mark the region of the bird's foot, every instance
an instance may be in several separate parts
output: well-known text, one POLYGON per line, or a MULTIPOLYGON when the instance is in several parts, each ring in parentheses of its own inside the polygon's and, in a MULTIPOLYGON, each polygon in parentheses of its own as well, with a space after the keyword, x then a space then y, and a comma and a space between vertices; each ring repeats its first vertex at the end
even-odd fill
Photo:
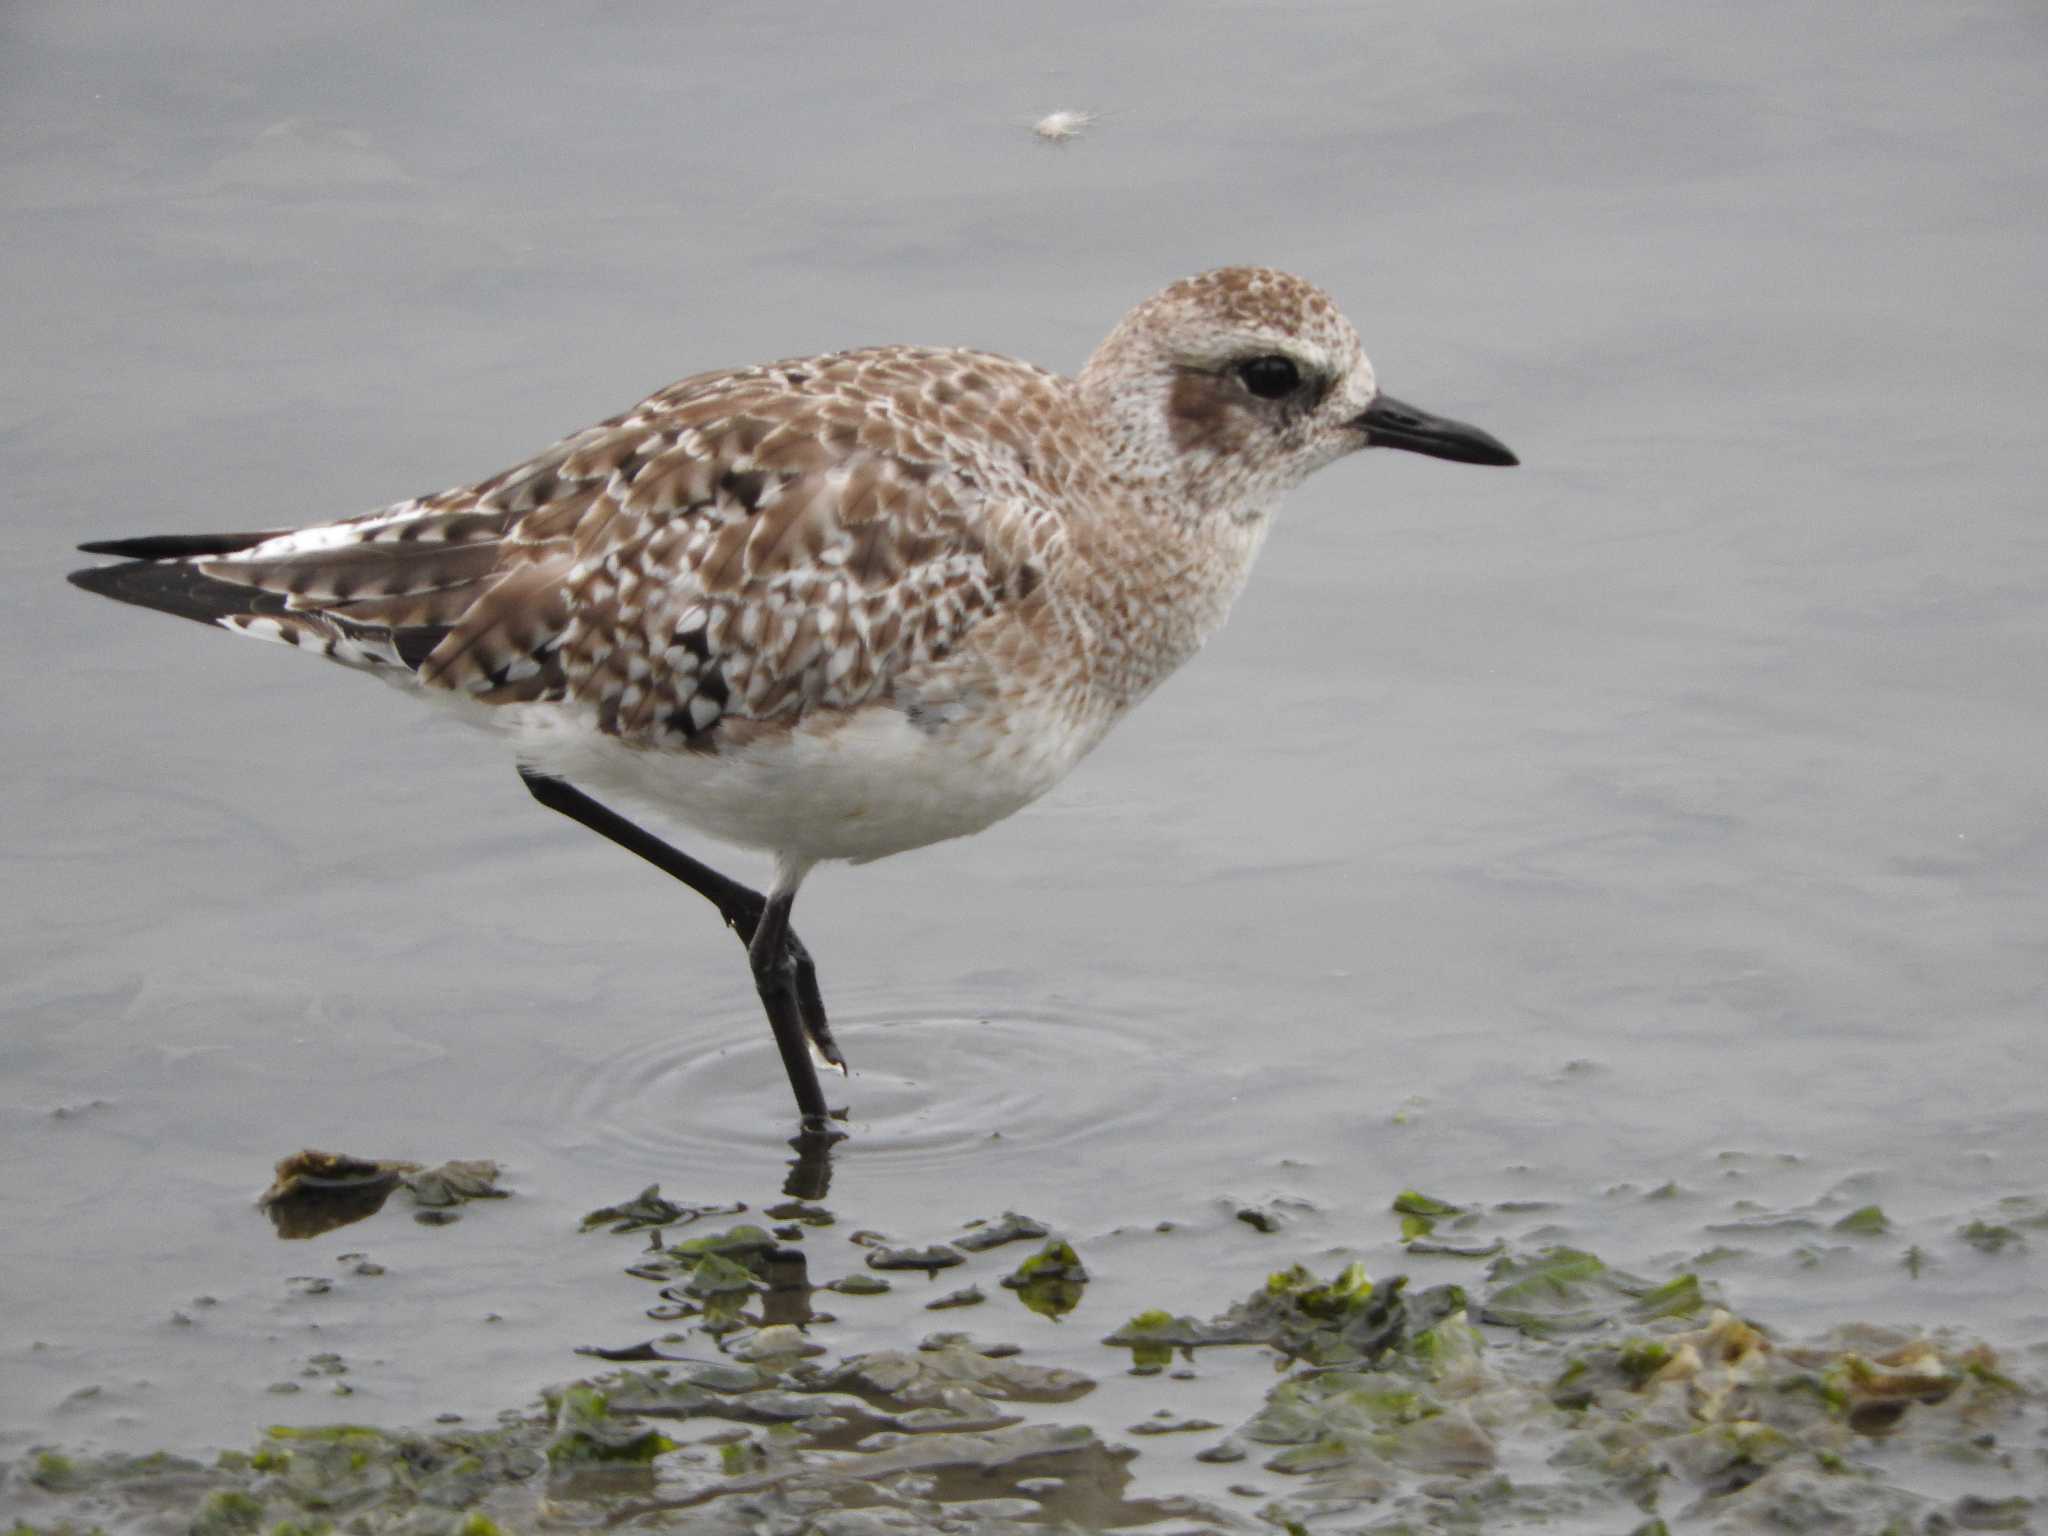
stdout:
POLYGON ((797 936, 792 931, 787 934, 785 952, 788 957, 801 1021, 813 1056, 820 1065, 836 1069, 843 1078, 850 1075, 846 1060, 831 1032, 813 961, 797 936))

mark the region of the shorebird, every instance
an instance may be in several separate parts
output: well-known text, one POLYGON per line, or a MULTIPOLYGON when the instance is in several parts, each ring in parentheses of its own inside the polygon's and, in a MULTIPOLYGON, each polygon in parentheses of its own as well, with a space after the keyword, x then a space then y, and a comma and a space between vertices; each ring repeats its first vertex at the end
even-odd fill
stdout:
POLYGON ((1002 355, 893 345, 695 375, 491 478, 351 518, 282 530, 114 539, 79 548, 125 561, 72 574, 85 590, 288 645, 391 679, 509 733, 533 797, 660 867, 708 899, 740 938, 806 1127, 818 1129, 829 1112, 813 1059, 844 1070, 809 953, 789 924, 800 881, 821 860, 862 862, 985 829, 1047 792, 1226 619, 1286 491, 1353 450, 1385 446, 1473 464, 1515 465, 1516 457, 1490 434, 1384 395, 1353 328, 1323 291, 1290 273, 1239 266, 1183 279, 1136 306, 1071 379, 1002 355), (628 796, 719 840, 772 853, 775 879, 765 895, 697 861, 591 797, 578 784, 628 796))

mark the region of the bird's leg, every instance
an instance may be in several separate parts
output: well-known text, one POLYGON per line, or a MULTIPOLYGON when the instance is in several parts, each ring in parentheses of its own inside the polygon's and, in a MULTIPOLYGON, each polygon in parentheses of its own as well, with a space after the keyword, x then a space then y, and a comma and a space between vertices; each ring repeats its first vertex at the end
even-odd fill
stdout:
POLYGON ((782 887, 769 896, 748 948, 751 969, 806 1124, 823 1124, 829 1114, 812 1064, 799 1002, 799 964, 790 946, 789 915, 795 892, 793 887, 782 887))
POLYGON ((766 901, 761 894, 681 852, 559 778, 542 774, 522 766, 518 772, 536 800, 627 849, 689 886, 717 906, 725 922, 738 933, 744 943, 750 944, 766 901))
MULTIPOLYGON (((710 900, 744 944, 751 944, 767 899, 758 892, 723 875, 644 830, 561 779, 521 767, 521 777, 537 801, 561 813, 645 859, 710 900)), ((805 1031, 828 1062, 845 1070, 845 1061, 832 1036, 817 980, 815 963, 793 929, 785 936, 795 968, 798 1005, 805 1031)))
MULTIPOLYGON (((537 802, 564 815, 653 864, 711 901, 727 925, 747 944, 759 985, 760 964, 754 962, 762 921, 771 904, 769 898, 694 859, 561 779, 521 766, 520 776, 537 802)), ((775 941, 782 952, 781 1018, 764 989, 762 997, 801 1110, 807 1118, 825 1115, 824 1101, 805 1042, 806 1036, 827 1061, 845 1070, 845 1062, 830 1031, 812 959, 788 923, 788 901, 784 901, 775 941), (785 1021, 795 1020, 794 1055, 784 1036, 785 1021)))

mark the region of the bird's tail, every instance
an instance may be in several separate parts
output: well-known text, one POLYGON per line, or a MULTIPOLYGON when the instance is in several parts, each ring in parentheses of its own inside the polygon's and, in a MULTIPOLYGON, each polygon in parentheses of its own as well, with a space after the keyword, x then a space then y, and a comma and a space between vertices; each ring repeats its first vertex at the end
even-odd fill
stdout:
POLYGON ((166 535, 87 542, 77 547, 84 553, 119 557, 124 563, 73 571, 67 578, 73 585, 105 597, 210 624, 219 624, 230 617, 255 611, 263 595, 243 586, 206 577, 195 560, 245 550, 278 535, 271 533, 231 533, 210 535, 166 535))
POLYGON ((482 587, 488 585, 497 553, 495 540, 477 538, 464 543, 380 540, 344 523, 311 530, 156 536, 96 541, 79 545, 82 552, 116 557, 122 562, 71 572, 72 584, 102 596, 251 636, 301 647, 355 668, 417 671, 482 587))

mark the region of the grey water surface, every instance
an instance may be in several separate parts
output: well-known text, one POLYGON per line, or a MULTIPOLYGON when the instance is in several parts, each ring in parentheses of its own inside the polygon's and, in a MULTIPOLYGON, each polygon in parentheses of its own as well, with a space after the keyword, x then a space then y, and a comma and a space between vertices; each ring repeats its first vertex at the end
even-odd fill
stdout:
POLYGON ((1098 1278, 1064 1330, 1003 1302, 980 1327, 1097 1374, 1100 1336, 1148 1305, 1208 1315, 1295 1258, 1443 1277, 1400 1250, 1387 1202, 1403 1187, 1508 1211, 1513 1229, 1659 1275, 1723 1245, 1723 1292, 1791 1333, 1859 1320, 1963 1330, 2022 1373, 2048 1365, 2047 1232, 1988 1251, 1957 1232, 2048 1197, 2048 520, 2042 498, 2048 19, 2037 5, 1512 4, 570 7, 15 4, 0 15, 0 479, 4 479, 6 873, 0 936, 0 1455, 37 1443, 237 1447, 267 1423, 486 1417, 581 1369, 570 1348, 632 1333, 618 1245, 575 1236, 576 1217, 658 1181, 672 1197, 773 1204, 788 1162, 788 1098, 737 946, 693 896, 528 801, 501 747, 338 667, 92 599, 63 584, 78 539, 313 522, 484 475, 696 369, 886 340, 974 344, 1071 370, 1132 302, 1187 271, 1248 260, 1309 274, 1346 306, 1391 393, 1497 432, 1525 461, 1508 473, 1370 454, 1326 470, 1291 500, 1229 629, 1048 800, 977 839, 812 878, 797 911, 854 1068, 829 1200, 842 1225, 927 1243, 1010 1207, 1064 1231, 1098 1278), (404 1216, 282 1244, 252 1206, 274 1160, 307 1145, 375 1157, 498 1159, 516 1196, 431 1229, 404 1216), (1056 107, 1099 114, 1059 147, 1030 132, 1056 107), (1892 1233, 1852 1240, 1831 1223, 1875 1202, 1892 1233), (348 1400, 309 1361, 343 1355, 348 1400))

